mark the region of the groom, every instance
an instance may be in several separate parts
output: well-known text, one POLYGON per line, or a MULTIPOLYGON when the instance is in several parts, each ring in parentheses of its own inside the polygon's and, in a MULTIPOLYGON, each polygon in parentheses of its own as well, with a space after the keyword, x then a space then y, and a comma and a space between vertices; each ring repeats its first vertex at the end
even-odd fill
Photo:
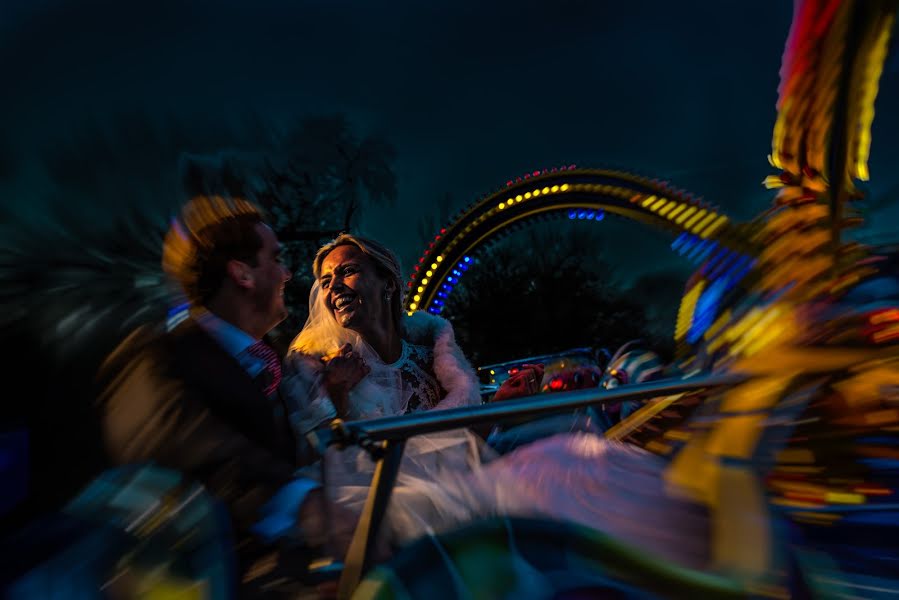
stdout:
POLYGON ((254 588, 254 579, 282 570, 295 576, 301 564, 285 565, 288 560, 304 561, 308 556, 287 556, 274 548, 303 547, 283 542, 299 538, 300 522, 309 530, 327 533, 315 503, 305 500, 316 496, 314 482, 295 478, 295 470, 317 458, 307 441, 294 437, 278 387, 281 377, 280 358, 262 339, 287 316, 283 290, 292 273, 281 263, 281 244, 256 207, 244 201, 200 196, 186 205, 166 236, 163 252, 163 269, 182 286, 190 301, 190 316, 170 331, 137 330, 107 360, 100 372, 100 401, 105 445, 115 464, 149 462, 178 471, 199 482, 228 508, 236 538, 240 576, 245 594, 254 588))

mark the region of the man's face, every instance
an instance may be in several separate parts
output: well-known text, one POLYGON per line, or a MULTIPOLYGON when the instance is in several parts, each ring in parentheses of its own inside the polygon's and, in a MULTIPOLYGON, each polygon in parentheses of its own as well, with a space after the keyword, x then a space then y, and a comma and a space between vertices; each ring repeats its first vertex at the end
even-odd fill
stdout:
POLYGON ((268 318, 270 322, 269 329, 273 328, 287 317, 287 310, 284 303, 284 290, 286 282, 290 280, 292 273, 283 265, 281 255, 281 246, 273 230, 265 224, 256 224, 256 230, 263 242, 263 247, 257 252, 257 265, 252 268, 255 284, 253 291, 254 304, 259 314, 268 318))

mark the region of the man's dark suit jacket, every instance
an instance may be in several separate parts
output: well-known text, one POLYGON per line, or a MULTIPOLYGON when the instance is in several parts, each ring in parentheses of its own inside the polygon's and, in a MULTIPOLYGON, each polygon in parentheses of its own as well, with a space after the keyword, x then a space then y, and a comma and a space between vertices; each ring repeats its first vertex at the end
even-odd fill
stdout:
POLYGON ((237 361, 231 356, 193 320, 188 319, 170 332, 162 333, 144 327, 128 337, 109 358, 101 370, 99 399, 106 449, 114 463, 123 464, 153 461, 160 466, 176 470, 201 483, 228 507, 239 545, 259 546, 248 529, 261 518, 260 508, 284 485, 293 479, 296 468, 312 462, 316 456, 303 440, 297 440, 289 426, 283 402, 269 400, 237 361))

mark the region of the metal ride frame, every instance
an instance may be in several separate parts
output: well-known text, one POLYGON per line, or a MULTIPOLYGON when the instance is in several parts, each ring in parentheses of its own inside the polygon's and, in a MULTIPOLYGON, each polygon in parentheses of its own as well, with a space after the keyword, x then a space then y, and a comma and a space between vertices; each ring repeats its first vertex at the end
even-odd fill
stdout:
MULTIPOLYGON (((569 218, 599 219, 603 210, 680 234, 675 247, 686 244, 705 265, 682 300, 674 339, 685 348, 704 339, 709 349, 733 356, 756 355, 773 344, 774 324, 751 320, 762 313, 791 317, 797 306, 859 280, 864 270, 853 271, 864 254, 858 244, 842 239, 842 233, 862 220, 851 204, 862 196, 854 182, 867 180, 874 106, 899 0, 798 0, 783 62, 770 164, 781 172, 764 179, 767 187, 780 189, 773 207, 751 223, 738 224, 665 183, 619 172, 565 168, 534 172, 506 184, 505 188, 473 204, 437 234, 414 268, 405 302, 406 311, 442 312, 445 300, 473 260, 471 254, 492 238, 527 219, 568 211, 569 218), (746 284, 744 277, 750 268, 754 274, 752 312, 734 318, 722 299, 746 284), (784 293, 764 303, 758 299, 776 290, 784 293)), ((349 598, 369 564, 372 544, 381 524, 400 465, 406 439, 415 435, 470 426, 511 417, 530 417, 588 407, 707 390, 726 393, 729 387, 749 379, 735 373, 627 386, 613 390, 579 390, 482 406, 357 422, 337 422, 321 436, 320 448, 358 444, 370 452, 377 465, 366 505, 347 554, 338 592, 340 598, 349 598)), ((755 381, 767 382, 766 391, 740 406, 767 415, 778 402, 777 392, 799 375, 757 373, 755 381)), ((734 443, 717 453, 746 458, 755 446, 741 446, 746 436, 730 435, 734 443)), ((723 419, 717 431, 745 432, 752 424, 723 419)), ((757 556, 728 556, 728 561, 754 569, 757 556)), ((802 348, 799 335, 778 342, 792 349, 802 348)), ((689 471, 690 461, 680 464, 681 475, 689 471)), ((731 532, 734 541, 741 540, 742 529, 731 532)))
POLYGON ((413 436, 501 421, 510 417, 534 417, 577 410, 591 406, 607 406, 630 400, 643 400, 732 386, 746 380, 746 376, 730 374, 691 377, 686 379, 672 379, 628 386, 609 390, 595 388, 528 397, 491 404, 349 422, 335 420, 330 429, 318 434, 318 445, 321 452, 332 446, 341 448, 357 445, 367 450, 376 465, 372 482, 364 508, 343 564, 338 593, 338 598, 349 598, 365 573, 371 566, 371 555, 400 467, 406 440, 413 436))
POLYGON ((480 200, 458 214, 450 224, 440 230, 413 268, 404 303, 406 311, 424 310, 436 314, 441 314, 446 299, 463 274, 471 265, 471 255, 497 237, 526 221, 567 214, 569 219, 601 220, 607 212, 677 235, 690 236, 709 244, 716 242, 724 246, 740 245, 731 249, 737 252, 749 250, 738 241, 743 237, 730 235, 736 225, 725 215, 706 203, 662 181, 619 171, 577 168, 573 166, 536 171, 514 181, 508 181, 504 188, 480 200))

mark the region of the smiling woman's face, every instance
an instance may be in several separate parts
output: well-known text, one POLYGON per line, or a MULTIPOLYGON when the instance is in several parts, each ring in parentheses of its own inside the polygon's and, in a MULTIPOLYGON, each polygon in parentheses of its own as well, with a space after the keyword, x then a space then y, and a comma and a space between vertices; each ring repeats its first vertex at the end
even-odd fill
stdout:
POLYGON ((385 295, 388 291, 388 283, 378 272, 373 262, 364 252, 354 245, 342 245, 333 249, 322 261, 319 280, 327 309, 341 326, 359 332, 370 330, 373 323, 379 320, 390 320, 389 304, 385 299, 385 295))

